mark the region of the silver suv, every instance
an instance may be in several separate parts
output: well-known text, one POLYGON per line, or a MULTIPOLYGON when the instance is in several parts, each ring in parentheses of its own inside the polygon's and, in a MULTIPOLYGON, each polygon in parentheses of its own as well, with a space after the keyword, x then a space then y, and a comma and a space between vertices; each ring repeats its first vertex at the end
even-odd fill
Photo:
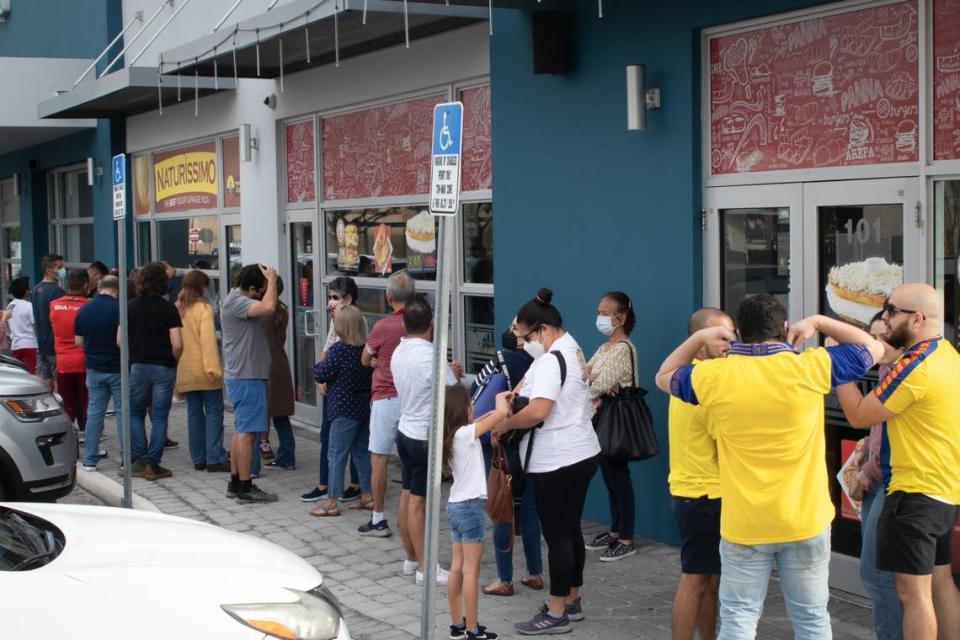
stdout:
POLYGON ((57 399, 40 379, 28 373, 18 361, 0 355, 0 500, 52 501, 71 493, 75 482, 77 451, 77 440, 73 426, 57 399))

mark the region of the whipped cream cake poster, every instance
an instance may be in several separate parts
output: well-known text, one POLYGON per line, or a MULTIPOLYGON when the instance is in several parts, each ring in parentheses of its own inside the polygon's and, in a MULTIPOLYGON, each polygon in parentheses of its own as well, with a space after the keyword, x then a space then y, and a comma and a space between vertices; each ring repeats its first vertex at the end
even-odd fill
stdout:
POLYGON ((787 169, 847 166, 913 161, 918 160, 918 108, 919 70, 917 1, 913 0, 804 20, 710 39, 710 88, 711 168, 713 175, 787 169))
POLYGON ((437 263, 436 218, 424 209, 407 220, 405 227, 405 239, 407 246, 407 270, 412 274, 427 275, 436 273, 437 263))

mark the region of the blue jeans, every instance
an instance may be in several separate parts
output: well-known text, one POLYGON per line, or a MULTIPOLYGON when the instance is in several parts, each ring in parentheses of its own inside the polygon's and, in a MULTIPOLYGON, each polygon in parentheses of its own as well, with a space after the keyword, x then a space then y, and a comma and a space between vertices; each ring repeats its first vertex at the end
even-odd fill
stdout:
MULTIPOLYGON (((534 483, 528 479, 525 483, 519 511, 521 536, 528 576, 542 576, 543 570, 540 524, 535 502, 534 483)), ((513 525, 509 523, 494 524, 493 538, 498 579, 503 583, 513 583, 513 552, 511 543, 513 536, 513 525)), ((492 446, 488 443, 483 443, 482 448, 488 476, 492 460, 492 446)), ((506 448, 508 463, 513 469, 519 466, 519 451, 506 448)))
MULTIPOLYGON (((331 420, 327 418, 328 412, 326 399, 324 396, 323 405, 323 417, 321 425, 320 439, 321 443, 318 485, 323 487, 327 487, 329 483, 329 442, 330 438, 331 420)), ((358 485, 360 481, 355 461, 351 457, 350 466, 350 481, 351 485, 358 485)))
POLYGON ((88 391, 88 403, 86 429, 86 439, 83 462, 87 466, 96 466, 98 461, 99 440, 104 428, 104 418, 111 396, 114 403, 118 433, 118 439, 122 448, 123 439, 121 393, 121 374, 100 372, 92 369, 86 369, 86 384, 88 391))
POLYGON ((348 454, 352 455, 353 460, 358 469, 360 486, 363 493, 370 493, 371 471, 370 460, 368 448, 369 440, 369 423, 359 421, 344 417, 337 417, 331 421, 329 439, 329 458, 330 480, 328 487, 328 498, 342 497, 344 490, 344 473, 348 454))
POLYGON ((787 613, 792 624, 795 640, 828 640, 833 637, 828 609, 829 593, 830 529, 807 540, 781 544, 740 545, 721 538, 720 549, 722 569, 719 591, 721 625, 717 640, 754 640, 767 591, 770 574, 775 566, 778 570, 787 613))
POLYGON ((902 640, 902 610, 891 572, 878 570, 876 566, 876 541, 877 525, 885 500, 885 487, 881 481, 874 481, 863 496, 861 513, 862 529, 862 542, 859 572, 862 582, 872 601, 874 626, 878 640, 902 640))
POLYGON ((227 462, 228 456, 223 447, 224 410, 223 389, 192 391, 184 394, 187 410, 188 435, 190 455, 194 464, 215 464, 227 462))
POLYGON ((278 446, 275 455, 275 461, 277 466, 288 467, 295 467, 295 441, 292 426, 288 416, 274 416, 272 420, 278 439, 278 446))
POLYGON ((131 366, 130 386, 131 460, 146 459, 150 462, 160 465, 167 437, 168 420, 176 377, 176 368, 157 365, 136 363, 131 366), (151 408, 150 416, 152 426, 148 445, 145 426, 146 408, 149 403, 151 408))

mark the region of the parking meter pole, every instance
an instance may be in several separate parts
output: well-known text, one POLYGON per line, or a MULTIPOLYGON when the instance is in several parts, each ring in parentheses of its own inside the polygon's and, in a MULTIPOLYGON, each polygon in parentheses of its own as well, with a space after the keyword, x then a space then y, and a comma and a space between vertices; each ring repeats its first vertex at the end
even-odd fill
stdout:
POLYGON ((435 638, 436 622, 436 599, 438 591, 436 583, 438 560, 439 512, 442 501, 441 493, 443 425, 446 384, 447 349, 449 338, 450 305, 449 301, 452 279, 454 228, 455 221, 453 217, 444 216, 440 218, 440 245, 437 263, 441 271, 438 281, 435 306, 433 379, 435 396, 432 420, 433 433, 429 436, 428 476, 424 552, 424 577, 420 639, 429 640, 435 638))
POLYGON ((123 489, 122 508, 132 508, 132 492, 131 445, 130 402, 129 345, 128 338, 128 290, 126 272, 126 217, 117 221, 118 253, 119 294, 120 336, 119 344, 121 359, 121 406, 118 411, 122 422, 122 441, 121 445, 123 472, 123 489))

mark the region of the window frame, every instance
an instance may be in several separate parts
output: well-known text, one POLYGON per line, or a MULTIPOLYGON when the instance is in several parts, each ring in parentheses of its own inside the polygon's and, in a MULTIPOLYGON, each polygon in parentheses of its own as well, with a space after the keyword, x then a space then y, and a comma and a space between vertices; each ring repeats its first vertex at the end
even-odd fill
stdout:
MULTIPOLYGON (((95 216, 92 210, 90 216, 71 218, 64 217, 65 204, 62 200, 62 187, 66 176, 75 173, 79 176, 86 176, 88 167, 85 162, 56 168, 49 172, 47 178, 49 230, 50 235, 48 245, 51 252, 64 256, 64 266, 69 269, 87 268, 95 258, 96 248, 94 235, 94 255, 92 260, 88 262, 73 260, 66 253, 64 227, 87 225, 93 232, 95 216)), ((94 189, 86 183, 88 179, 82 178, 79 183, 78 188, 94 189)))
POLYGON ((0 300, 5 307, 10 301, 10 295, 8 291, 10 282, 22 272, 22 231, 20 217, 20 196, 17 192, 17 184, 18 176, 15 175, 0 179, 0 283, 2 283, 2 291, 0 291, 0 300), (19 259, 8 258, 6 254, 6 245, 7 235, 11 229, 17 229, 21 231, 21 251, 19 259), (7 221, 5 217, 7 212, 3 210, 3 203, 2 192, 7 189, 11 189, 14 195, 14 205, 16 209, 16 221, 7 221), (12 278, 7 278, 8 268, 12 278))

